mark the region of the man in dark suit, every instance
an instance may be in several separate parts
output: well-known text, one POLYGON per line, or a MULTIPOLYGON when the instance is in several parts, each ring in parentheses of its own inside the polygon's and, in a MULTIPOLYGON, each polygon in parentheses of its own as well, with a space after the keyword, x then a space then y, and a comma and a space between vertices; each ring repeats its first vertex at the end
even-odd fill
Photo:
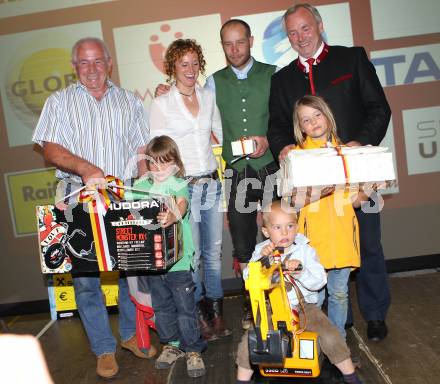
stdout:
MULTIPOLYGON (((321 17, 316 8, 308 4, 298 4, 288 9, 283 17, 288 37, 293 49, 298 52, 300 57, 272 76, 269 108, 270 114, 268 139, 273 155, 281 161, 295 144, 292 121, 294 103, 305 94, 316 94, 322 96, 329 104, 335 116, 338 135, 344 143, 350 146, 371 144, 378 145, 384 138, 391 114, 390 109, 374 68, 362 47, 328 46, 322 39, 323 25, 321 17)), ((368 323, 367 335, 371 340, 380 340, 386 337, 387 331, 385 320, 390 301, 390 295, 386 267, 380 237, 380 213, 365 213, 359 208, 356 213, 359 222, 361 241, 361 267, 356 277, 358 300, 362 315, 368 323)))

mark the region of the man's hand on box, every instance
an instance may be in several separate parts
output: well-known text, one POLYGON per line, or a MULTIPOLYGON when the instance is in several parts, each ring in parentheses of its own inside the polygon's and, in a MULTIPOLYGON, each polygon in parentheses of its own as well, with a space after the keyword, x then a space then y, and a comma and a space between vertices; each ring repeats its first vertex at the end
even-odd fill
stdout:
POLYGON ((263 156, 268 149, 269 148, 269 144, 267 138, 264 136, 251 136, 247 138, 253 141, 254 139, 254 141, 256 145, 256 149, 253 153, 249 154, 249 157, 253 158, 257 158, 263 156))
POLYGON ((359 192, 361 192, 368 196, 368 199, 372 194, 376 193, 379 189, 386 189, 387 185, 386 181, 379 181, 375 182, 370 182, 360 183, 359 190, 359 192))
POLYGON ((164 84, 159 84, 156 88, 155 90, 154 97, 162 96, 163 95, 167 94, 170 90, 170 85, 164 84))
POLYGON ((324 197, 331 194, 335 192, 335 186, 326 186, 328 187, 324 187, 321 191, 321 197, 324 197))
POLYGON ((352 204, 354 208, 359 208, 362 204, 364 202, 369 200, 373 194, 377 192, 378 189, 384 189, 387 187, 387 183, 384 181, 381 181, 377 182, 370 182, 360 183, 358 193, 354 200, 352 204))
POLYGON ((89 190, 96 186, 100 188, 105 188, 106 184, 105 176, 103 170, 89 163, 86 163, 79 167, 80 175, 82 179, 84 184, 86 185, 89 190))
POLYGON ((387 185, 385 181, 380 181, 376 182, 369 182, 361 183, 359 189, 359 191, 364 193, 369 197, 379 189, 384 189, 388 186, 387 185))
POLYGON ((290 151, 291 149, 292 151, 295 147, 294 143, 289 145, 285 146, 281 151, 279 155, 279 162, 283 161, 290 151))

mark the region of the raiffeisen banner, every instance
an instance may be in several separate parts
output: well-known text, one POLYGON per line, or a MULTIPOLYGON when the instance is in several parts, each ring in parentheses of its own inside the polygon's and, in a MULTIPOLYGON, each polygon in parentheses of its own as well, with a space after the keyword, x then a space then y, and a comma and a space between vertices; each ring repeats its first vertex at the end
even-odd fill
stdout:
POLYGON ((55 168, 39 169, 8 173, 4 175, 14 235, 16 237, 34 234, 37 230, 35 218, 35 206, 42 205, 53 204, 55 198, 57 185, 58 181, 55 177, 55 168))

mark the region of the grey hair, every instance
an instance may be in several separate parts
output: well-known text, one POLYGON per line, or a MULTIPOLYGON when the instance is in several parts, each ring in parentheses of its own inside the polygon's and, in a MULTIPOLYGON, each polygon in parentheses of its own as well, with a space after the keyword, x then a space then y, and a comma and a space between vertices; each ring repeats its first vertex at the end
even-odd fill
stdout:
POLYGON ((322 18, 318 10, 313 5, 306 3, 300 3, 302 4, 297 4, 287 9, 283 16, 283 23, 285 27, 286 20, 289 15, 296 12, 300 9, 302 8, 308 10, 313 16, 318 24, 322 22, 322 18))
POLYGON ((87 43, 94 43, 100 46, 103 50, 106 61, 109 61, 111 58, 111 56, 108 48, 102 39, 95 37, 86 37, 77 41, 72 48, 71 55, 71 60, 73 64, 75 64, 77 60, 77 56, 78 52, 80 46, 87 43))

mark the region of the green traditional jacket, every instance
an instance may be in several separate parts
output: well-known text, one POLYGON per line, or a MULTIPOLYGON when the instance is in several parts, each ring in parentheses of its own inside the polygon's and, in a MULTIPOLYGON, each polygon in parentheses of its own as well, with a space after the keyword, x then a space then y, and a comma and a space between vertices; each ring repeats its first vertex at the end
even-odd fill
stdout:
POLYGON ((274 161, 274 159, 269 149, 264 155, 258 158, 244 158, 231 165, 231 161, 235 158, 232 154, 231 142, 238 140, 244 136, 267 136, 269 112, 268 108, 271 77, 277 68, 273 65, 264 64, 254 60, 253 64, 247 75, 247 79, 240 80, 229 66, 213 74, 215 83, 216 97, 216 102, 221 114, 223 135, 223 158, 229 165, 239 172, 249 165, 255 170, 260 170, 261 168, 274 161))

